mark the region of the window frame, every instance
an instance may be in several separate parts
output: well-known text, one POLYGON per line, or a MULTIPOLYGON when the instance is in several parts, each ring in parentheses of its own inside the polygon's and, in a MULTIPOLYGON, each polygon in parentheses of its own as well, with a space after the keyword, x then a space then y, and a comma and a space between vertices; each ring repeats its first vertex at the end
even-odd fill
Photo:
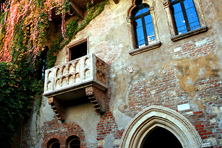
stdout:
MULTIPOLYGON (((145 46, 146 46, 150 45, 147 37, 147 31, 146 27, 145 18, 146 16, 151 15, 149 8, 151 8, 147 5, 143 4, 139 5, 135 8, 137 9, 138 8, 137 12, 135 13, 133 17, 134 23, 134 30, 136 43, 136 47, 139 48, 140 48, 139 46, 137 33, 136 28, 136 20, 141 19, 142 21, 143 34, 144 36, 145 46), (135 16, 138 11, 142 9, 145 9, 143 8, 148 8, 148 11, 137 16, 135 16)), ((154 34, 154 35, 156 39, 155 31, 154 34)), ((153 24, 153 19, 152 21, 152 26, 153 24)), ((154 25, 153 28, 154 30, 154 25)))
POLYGON ((158 29, 156 21, 155 14, 154 10, 153 3, 152 1, 148 1, 142 0, 142 4, 144 5, 148 5, 149 7, 149 11, 152 18, 153 27, 154 29, 155 39, 155 43, 153 43, 146 45, 142 47, 137 47, 136 35, 134 25, 134 21, 133 14, 132 16, 134 9, 139 5, 136 5, 136 0, 134 0, 132 3, 132 5, 128 10, 126 19, 128 31, 129 33, 130 45, 131 51, 128 53, 133 56, 134 55, 142 53, 156 48, 160 47, 161 43, 159 40, 158 31, 158 29))
POLYGON ((71 48, 72 48, 79 45, 80 44, 84 43, 85 41, 87 44, 87 54, 89 54, 89 46, 88 48, 89 44, 89 37, 85 37, 87 38, 83 38, 76 41, 72 42, 67 45, 65 50, 66 50, 65 58, 65 62, 67 62, 71 61, 71 48))
MULTIPOLYGON (((165 0, 163 3, 164 8, 167 16, 167 19, 171 36, 171 40, 175 42, 176 41, 192 36, 203 32, 206 32, 208 27, 207 27, 202 10, 201 11, 200 1, 198 0, 193 0, 194 5, 199 22, 200 27, 196 29, 189 31, 185 33, 179 34, 177 34, 177 30, 173 13, 171 6, 172 8, 171 0, 165 0)), ((181 0, 177 0, 175 1, 179 1, 181 0)))
MULTIPOLYGON (((187 32, 188 32, 192 31, 190 25, 191 23, 189 21, 187 12, 185 7, 184 0, 176 0, 172 2, 171 1, 171 6, 172 12, 174 15, 173 11, 173 7, 172 9, 173 5, 175 5, 179 3, 181 7, 183 16, 185 21, 185 24, 187 32)), ((176 20, 173 14, 174 19, 174 23, 176 31, 176 35, 179 35, 178 30, 178 28, 176 26, 176 20)), ((199 25, 200 25, 200 23, 198 15, 197 16, 197 17, 199 25)), ((194 4, 194 8, 196 12, 196 8, 194 4)), ((196 13, 197 15, 197 12, 196 13)))

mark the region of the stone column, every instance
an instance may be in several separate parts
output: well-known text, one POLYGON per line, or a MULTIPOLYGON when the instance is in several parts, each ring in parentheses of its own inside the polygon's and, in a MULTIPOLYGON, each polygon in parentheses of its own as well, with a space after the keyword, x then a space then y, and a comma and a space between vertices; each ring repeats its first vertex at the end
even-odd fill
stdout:
POLYGON ((171 36, 175 36, 176 34, 175 33, 176 31, 175 30, 174 23, 171 10, 170 7, 170 2, 168 0, 164 0, 163 5, 166 12, 168 25, 169 27, 171 36))
POLYGON ((150 7, 149 10, 152 18, 153 24, 155 35, 155 40, 158 41, 159 41, 158 30, 158 29, 155 17, 154 8, 155 7, 150 7))
POLYGON ((130 44, 131 49, 135 49, 136 47, 135 34, 134 27, 133 23, 134 23, 132 16, 129 16, 126 18, 128 31, 129 32, 130 44))

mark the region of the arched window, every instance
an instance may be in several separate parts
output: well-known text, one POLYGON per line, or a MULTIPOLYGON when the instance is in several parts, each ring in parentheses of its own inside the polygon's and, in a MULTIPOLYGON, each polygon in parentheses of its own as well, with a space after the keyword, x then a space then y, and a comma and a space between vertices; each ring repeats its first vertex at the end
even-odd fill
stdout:
POLYGON ((194 4, 193 0, 171 0, 171 7, 174 19, 175 26, 176 32, 176 34, 182 34, 191 31, 195 29, 200 28, 200 25, 198 17, 194 4))
POLYGON ((76 136, 70 136, 66 141, 66 148, 80 148, 80 139, 76 136))
POLYGON ((154 43, 156 39, 155 34, 154 28, 153 25, 152 16, 151 16, 149 8, 151 8, 147 5, 141 3, 143 2, 141 0, 137 0, 139 1, 136 1, 136 6, 132 12, 133 19, 134 21, 134 29, 135 33, 136 43, 137 48, 138 48, 154 43))
POLYGON ((52 139, 50 139, 47 144, 47 148, 60 148, 60 143, 58 139, 54 138, 52 139))

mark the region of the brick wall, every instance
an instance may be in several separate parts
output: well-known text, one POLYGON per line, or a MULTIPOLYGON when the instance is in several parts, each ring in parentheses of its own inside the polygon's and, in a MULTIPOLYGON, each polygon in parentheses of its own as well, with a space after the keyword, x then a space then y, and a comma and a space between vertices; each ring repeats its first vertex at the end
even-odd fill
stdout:
POLYGON ((41 129, 41 133, 39 134, 43 134, 43 137, 44 141, 42 144, 42 148, 47 148, 47 144, 51 138, 52 139, 55 138, 59 140, 61 148, 65 148, 66 146, 66 140, 71 136, 77 136, 80 140, 81 141, 80 146, 82 148, 86 148, 85 134, 82 128, 74 122, 70 123, 62 123, 64 124, 59 123, 57 119, 53 119, 52 121, 44 122, 44 124, 41 129))

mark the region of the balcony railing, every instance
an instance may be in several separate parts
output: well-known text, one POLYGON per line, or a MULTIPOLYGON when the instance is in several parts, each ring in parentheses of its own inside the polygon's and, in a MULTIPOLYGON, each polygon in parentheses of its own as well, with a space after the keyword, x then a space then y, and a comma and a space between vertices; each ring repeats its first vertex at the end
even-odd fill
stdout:
POLYGON ((50 100, 52 98, 64 101, 71 100, 88 96, 91 101, 96 109, 100 112, 104 112, 104 106, 105 102, 104 93, 108 88, 107 83, 107 65, 104 61, 92 54, 76 59, 61 65, 55 66, 52 68, 46 70, 45 75, 44 93, 43 95, 49 98, 49 104, 51 104, 53 109, 54 103, 58 101, 50 100), (101 96, 101 92, 103 97, 103 98, 96 97, 93 95, 101 96))
POLYGON ((106 67, 106 63, 97 57, 93 54, 89 55, 87 55, 82 57, 75 60, 73 60, 64 64, 56 66, 50 69, 46 69, 45 75, 44 96, 49 96, 54 95, 58 93, 62 93, 64 91, 75 88, 81 87, 85 85, 90 85, 92 84, 98 87, 102 90, 106 90, 107 88, 107 78, 106 67))

